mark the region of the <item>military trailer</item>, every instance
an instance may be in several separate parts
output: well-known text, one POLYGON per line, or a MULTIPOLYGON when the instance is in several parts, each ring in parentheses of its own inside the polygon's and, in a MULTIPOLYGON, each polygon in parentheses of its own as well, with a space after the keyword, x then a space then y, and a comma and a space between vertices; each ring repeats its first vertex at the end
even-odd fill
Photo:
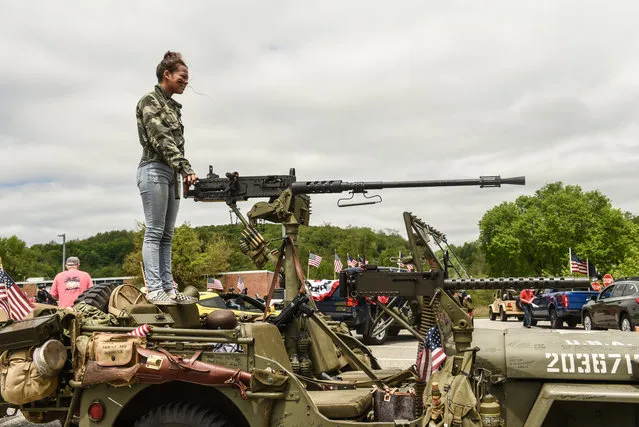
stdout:
MULTIPOLYGON (((577 279, 550 278, 448 279, 445 271, 391 272, 371 265, 362 270, 341 272, 340 291, 353 297, 387 295, 428 301, 436 321, 428 331, 409 329, 424 342, 415 366, 383 371, 372 353, 352 336, 318 316, 312 302, 304 292, 303 273, 296 250, 297 227, 308 222, 310 192, 344 191, 345 185, 310 183, 295 186, 295 175, 240 178, 235 172, 222 179, 212 174, 186 193, 201 201, 223 201, 236 210, 245 226, 242 248, 258 264, 271 258, 285 275, 287 300, 280 314, 241 324, 231 312, 219 311, 201 318, 194 303, 158 308, 130 287, 99 287, 69 309, 40 309, 32 319, 4 323, 0 329, 0 372, 3 407, 17 407, 33 423, 59 419, 63 426, 303 426, 496 426, 637 425, 639 394, 638 382, 639 334, 524 330, 512 335, 509 331, 474 331, 468 313, 450 293, 456 289, 481 289, 539 287, 567 288, 584 285, 577 279), (272 250, 254 226, 257 218, 283 223, 287 234, 278 250, 272 250), (235 207, 235 201, 254 197, 270 197, 269 203, 256 204, 245 219, 235 207)), ((356 193, 384 186, 360 184, 346 186, 356 193)), ((276 274, 270 289, 276 288, 280 277, 276 274)))

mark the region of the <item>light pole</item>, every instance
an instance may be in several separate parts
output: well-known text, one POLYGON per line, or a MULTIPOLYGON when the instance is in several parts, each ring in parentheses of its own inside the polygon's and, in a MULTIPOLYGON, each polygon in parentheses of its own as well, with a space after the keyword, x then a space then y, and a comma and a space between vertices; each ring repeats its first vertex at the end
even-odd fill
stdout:
POLYGON ((58 234, 58 237, 62 237, 62 247, 63 245, 62 252, 62 270, 64 273, 65 269, 66 249, 66 233, 61 233, 63 234, 58 234))

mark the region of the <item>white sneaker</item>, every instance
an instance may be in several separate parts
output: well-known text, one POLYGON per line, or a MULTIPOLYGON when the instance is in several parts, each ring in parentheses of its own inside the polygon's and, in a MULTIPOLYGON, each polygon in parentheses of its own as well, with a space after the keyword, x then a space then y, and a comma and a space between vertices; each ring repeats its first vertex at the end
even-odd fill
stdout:
POLYGON ((164 290, 160 290, 156 291, 149 292, 146 296, 147 300, 151 303, 156 305, 173 306, 177 305, 177 302, 171 298, 164 290))
POLYGON ((175 289, 171 289, 173 290, 166 292, 169 297, 170 298, 178 304, 192 304, 197 302, 198 300, 197 298, 185 295, 185 294, 179 292, 175 289))

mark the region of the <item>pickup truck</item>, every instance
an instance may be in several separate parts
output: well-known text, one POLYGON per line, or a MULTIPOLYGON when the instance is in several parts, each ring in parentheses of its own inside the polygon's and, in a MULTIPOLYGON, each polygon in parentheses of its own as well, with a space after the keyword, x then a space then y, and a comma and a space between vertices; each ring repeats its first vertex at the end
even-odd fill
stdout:
POLYGON ((589 288, 577 288, 569 290, 545 289, 537 291, 533 304, 532 313, 533 321, 546 320, 550 320, 551 328, 556 329, 562 328, 564 321, 569 328, 574 328, 577 324, 581 322, 581 312, 583 305, 598 293, 590 290, 589 288))

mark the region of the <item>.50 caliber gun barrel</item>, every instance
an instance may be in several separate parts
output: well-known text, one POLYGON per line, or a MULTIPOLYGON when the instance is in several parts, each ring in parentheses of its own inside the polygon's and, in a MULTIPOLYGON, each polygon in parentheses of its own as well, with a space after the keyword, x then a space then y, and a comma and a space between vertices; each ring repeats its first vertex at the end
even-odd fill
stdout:
POLYGON ((512 277, 488 278, 445 279, 443 271, 419 272, 394 272, 389 270, 372 268, 363 270, 355 269, 345 269, 340 274, 340 296, 400 296, 404 297, 433 296, 437 288, 448 290, 475 289, 501 289, 508 288, 518 290, 529 288, 541 289, 546 288, 562 289, 579 288, 587 288, 591 285, 589 278, 557 277, 512 277))
POLYGON ((358 193, 371 189, 402 188, 437 187, 466 186, 497 187, 508 184, 515 185, 525 185, 525 177, 521 177, 502 178, 496 174, 491 176, 482 176, 476 179, 436 180, 414 181, 401 181, 385 182, 381 181, 365 182, 348 182, 340 180, 310 181, 300 181, 291 183, 291 191, 295 194, 340 193, 346 191, 351 191, 358 193))

